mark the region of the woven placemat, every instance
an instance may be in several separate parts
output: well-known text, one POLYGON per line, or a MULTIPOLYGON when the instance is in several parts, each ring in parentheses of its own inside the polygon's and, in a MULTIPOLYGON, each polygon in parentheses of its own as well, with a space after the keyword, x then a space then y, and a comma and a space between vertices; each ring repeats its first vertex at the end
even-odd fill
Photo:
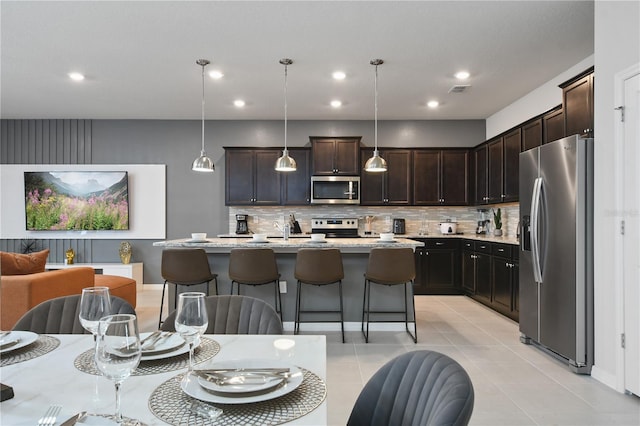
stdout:
POLYGON ((219 426, 252 425, 259 425, 263 426, 276 425, 291 421, 308 414, 322 404, 326 397, 326 385, 322 379, 310 371, 300 368, 304 375, 303 380, 299 387, 287 394, 271 400, 246 404, 213 404, 200 401, 189 396, 183 392, 180 385, 184 374, 178 375, 166 381, 153 391, 149 399, 149 407, 152 413, 161 420, 172 425, 196 425, 200 426, 213 425, 219 426), (190 407, 195 400, 204 406, 211 406, 222 409, 223 413, 219 417, 212 419, 191 412, 190 407))
POLYGON ((0 355, 0 366, 7 366, 36 358, 52 351, 60 345, 60 340, 54 337, 46 335, 39 335, 37 340, 31 344, 21 348, 0 355))
MULTIPOLYGON (((155 360, 143 361, 142 360, 132 375, 137 376, 163 373, 175 371, 188 367, 189 359, 189 354, 188 353, 172 357, 155 360)), ((209 338, 203 337, 199 346, 194 351, 194 363, 200 363, 214 357, 220 350, 220 346, 218 342, 209 338)), ((79 370, 86 373, 96 375, 100 375, 95 365, 94 359, 95 349, 90 349, 79 355, 74 361, 74 366, 79 370)))

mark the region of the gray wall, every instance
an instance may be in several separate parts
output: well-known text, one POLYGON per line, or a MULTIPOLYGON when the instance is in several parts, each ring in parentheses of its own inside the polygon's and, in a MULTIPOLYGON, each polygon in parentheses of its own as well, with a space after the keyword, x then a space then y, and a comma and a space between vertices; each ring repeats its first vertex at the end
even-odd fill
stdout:
MULTIPOLYGON (((217 170, 213 175, 191 172, 191 164, 199 153, 201 141, 200 121, 156 120, 2 120, 0 164, 42 163, 146 164, 167 164, 167 239, 183 238, 196 231, 212 234, 228 233, 228 210, 224 204, 224 146, 278 147, 283 145, 284 127, 282 121, 207 121, 205 131, 205 149, 214 162, 217 170), (52 122, 56 124, 56 132, 38 132, 36 128, 50 126, 52 122)), ((379 121, 378 142, 380 147, 472 147, 484 141, 485 129, 484 119, 463 121, 379 121)), ((309 136, 362 136, 363 146, 373 146, 373 121, 288 121, 288 145, 292 147, 308 146, 309 136)), ((118 240, 93 240, 89 243, 78 243, 79 240, 38 240, 38 247, 74 247, 78 255, 78 262, 118 262, 118 240)), ((131 240, 134 261, 144 262, 144 283, 161 283, 160 266, 160 250, 153 247, 151 240, 131 240)), ((22 242, 18 240, 1 240, 0 250, 20 251, 22 242)), ((55 250, 48 260, 62 262, 64 250, 55 250)))

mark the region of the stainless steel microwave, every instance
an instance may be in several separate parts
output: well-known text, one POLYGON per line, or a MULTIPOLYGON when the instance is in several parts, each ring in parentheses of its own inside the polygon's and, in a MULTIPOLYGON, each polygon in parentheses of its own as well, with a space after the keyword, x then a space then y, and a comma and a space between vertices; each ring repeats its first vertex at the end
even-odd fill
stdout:
POLYGON ((311 204, 360 204, 360 176, 311 176, 311 204))

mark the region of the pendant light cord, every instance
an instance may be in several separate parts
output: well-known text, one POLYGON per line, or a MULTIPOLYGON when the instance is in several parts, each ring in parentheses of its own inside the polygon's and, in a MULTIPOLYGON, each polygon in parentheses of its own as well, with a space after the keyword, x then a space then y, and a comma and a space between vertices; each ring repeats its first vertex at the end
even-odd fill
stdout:
POLYGON ((374 143, 375 147, 374 150, 376 154, 378 151, 377 143, 378 139, 378 127, 377 123, 378 117, 378 92, 377 88, 378 70, 378 66, 376 63, 375 67, 374 88, 374 119, 375 123, 374 134, 374 143))
POLYGON ((284 151, 286 154, 287 150, 287 82, 288 68, 288 64, 285 63, 284 84, 284 151))
POLYGON ((204 147, 205 117, 205 68, 206 64, 201 64, 202 70, 202 95, 201 110, 202 132, 202 148, 201 150, 204 154, 204 147))

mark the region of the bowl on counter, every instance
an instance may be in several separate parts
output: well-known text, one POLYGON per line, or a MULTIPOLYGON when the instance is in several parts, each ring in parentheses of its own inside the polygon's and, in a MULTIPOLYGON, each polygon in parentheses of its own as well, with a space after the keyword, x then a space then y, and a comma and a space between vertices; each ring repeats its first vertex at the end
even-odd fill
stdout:
POLYGON ((206 240, 207 236, 207 233, 191 233, 191 239, 194 241, 202 241, 206 240))
POLYGON ((253 234, 252 237, 253 241, 262 242, 267 241, 267 234, 259 233, 255 233, 257 234, 253 234))
POLYGON ((392 241, 394 238, 394 234, 392 233, 380 233, 380 240, 385 241, 392 241))
POLYGON ((321 242, 325 240, 325 234, 319 233, 314 233, 316 234, 311 234, 311 241, 317 242, 321 242))

